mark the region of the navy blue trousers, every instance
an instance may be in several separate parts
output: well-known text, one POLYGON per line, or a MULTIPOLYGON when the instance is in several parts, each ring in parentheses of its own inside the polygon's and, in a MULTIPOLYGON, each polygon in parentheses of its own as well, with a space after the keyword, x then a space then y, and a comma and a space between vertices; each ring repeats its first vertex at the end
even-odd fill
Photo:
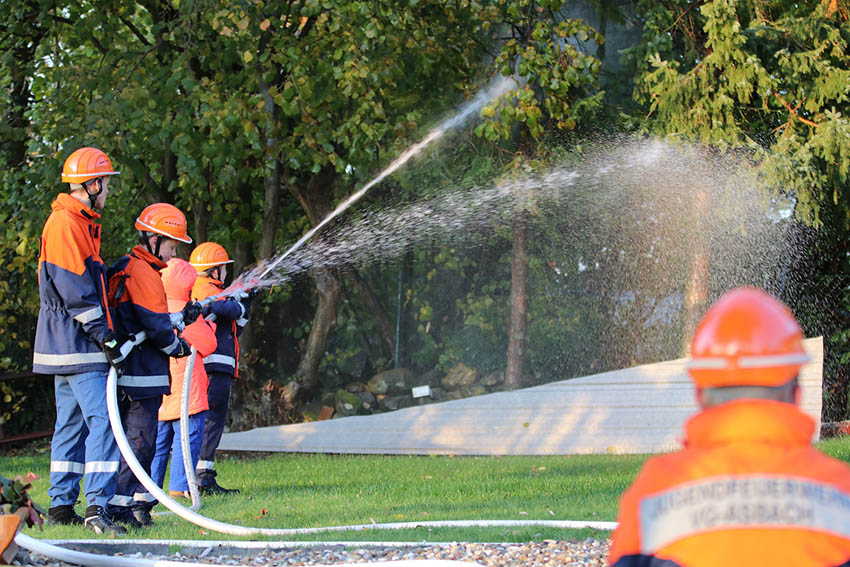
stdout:
POLYGON ((215 452, 219 444, 225 426, 233 377, 229 374, 213 372, 209 374, 208 399, 209 408, 206 414, 206 420, 204 428, 204 436, 196 470, 199 486, 208 486, 215 482, 216 471, 214 470, 215 452))
MULTIPOLYGON (((158 422, 158 412, 161 404, 162 396, 132 401, 126 394, 121 394, 119 400, 119 409, 125 434, 134 454, 145 471, 150 475, 152 461, 155 453, 158 422)), ((125 509, 151 509, 158 502, 138 480, 125 461, 122 459, 118 475, 115 495, 110 501, 110 513, 116 513, 115 506, 125 509)))

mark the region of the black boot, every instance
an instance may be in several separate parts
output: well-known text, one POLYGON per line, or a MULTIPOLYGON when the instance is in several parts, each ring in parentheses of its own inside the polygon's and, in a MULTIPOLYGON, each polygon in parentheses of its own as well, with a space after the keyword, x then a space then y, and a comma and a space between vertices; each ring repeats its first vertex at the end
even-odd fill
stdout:
POLYGON ((86 516, 84 522, 85 527, 92 530, 98 534, 124 535, 128 532, 124 527, 116 524, 109 518, 103 507, 94 505, 95 506, 88 506, 86 510, 86 516))
POLYGON ((132 514, 136 521, 139 523, 140 527, 148 527, 154 525, 151 516, 150 511, 146 509, 134 509, 132 514))
POLYGON ((60 506, 50 507, 48 513, 48 525, 83 525, 84 519, 75 512, 73 505, 58 505, 60 506))
POLYGON ((199 490, 202 495, 235 495, 241 492, 237 489, 229 489, 219 486, 214 476, 207 482, 207 484, 199 487, 199 490))

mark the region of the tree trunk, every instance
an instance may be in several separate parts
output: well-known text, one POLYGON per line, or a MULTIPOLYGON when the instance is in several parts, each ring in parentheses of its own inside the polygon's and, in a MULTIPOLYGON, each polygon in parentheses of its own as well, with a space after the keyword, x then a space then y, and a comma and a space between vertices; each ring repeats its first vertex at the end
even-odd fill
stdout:
POLYGON ((29 32, 29 36, 18 38, 11 49, 5 48, 4 53, 8 50, 11 54, 8 64, 8 78, 7 91, 10 103, 6 113, 0 113, 0 146, 7 160, 3 165, 11 171, 20 172, 24 170, 28 142, 30 137, 30 123, 28 112, 33 101, 30 87, 33 61, 36 50, 47 32, 39 20, 38 5, 28 5, 28 10, 19 16, 27 21, 26 28, 29 32))
POLYGON ((318 370, 325 353, 329 337, 336 325, 341 289, 339 282, 329 271, 321 270, 316 275, 316 288, 319 296, 319 300, 306 346, 295 375, 295 380, 289 382, 286 387, 285 399, 289 403, 294 403, 304 398, 306 394, 314 390, 318 384, 318 370))
POLYGON ((526 356, 527 336, 527 310, 528 292, 527 288, 528 272, 528 211, 521 210, 516 213, 514 221, 514 228, 511 270, 510 318, 509 337, 505 383, 506 388, 511 390, 520 387, 522 383, 526 356))
MULTIPOLYGON (((319 301, 305 349, 293 380, 285 386, 284 398, 289 403, 295 403, 302 400, 318 383, 318 369, 325 352, 330 334, 335 328, 339 305, 341 286, 333 274, 320 268, 315 273, 316 286, 319 301)), ((312 177, 306 187, 289 187, 290 191, 300 203, 314 226, 318 224, 332 211, 333 195, 333 186, 337 176, 333 167, 328 165, 312 177)))

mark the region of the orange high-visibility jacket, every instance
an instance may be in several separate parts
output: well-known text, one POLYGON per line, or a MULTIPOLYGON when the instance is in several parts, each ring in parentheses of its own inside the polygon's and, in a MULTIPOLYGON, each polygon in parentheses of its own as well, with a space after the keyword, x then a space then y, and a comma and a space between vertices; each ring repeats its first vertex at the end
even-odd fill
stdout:
MULTIPOLYGON (((207 322, 200 315, 196 321, 186 325, 181 335, 197 352, 196 359, 193 366, 189 395, 189 416, 208 410, 208 377, 203 365, 203 357, 213 353, 216 347, 215 324, 207 322)), ((162 282, 164 287, 170 312, 181 312, 189 300, 191 290, 196 278, 195 269, 185 260, 173 258, 168 262, 168 266, 161 271, 162 282)), ((159 421, 179 420, 184 379, 189 357, 170 358, 171 393, 163 397, 158 416, 159 421)))
MULTIPOLYGON (((239 345, 238 338, 247 322, 248 310, 244 304, 231 298, 222 298, 215 301, 206 308, 209 313, 215 314, 217 346, 215 352, 204 358, 204 363, 208 374, 217 373, 227 374, 238 378, 239 345)), ((223 283, 204 274, 199 274, 192 290, 192 299, 200 301, 223 292, 223 283)))
POLYGON ((67 193, 62 193, 52 204, 52 211, 43 228, 38 269, 40 304, 34 345, 33 368, 34 373, 67 375, 93 371, 107 372, 109 366, 99 344, 111 333, 112 324, 107 306, 105 268, 100 255, 101 227, 93 222, 100 215, 67 193))
POLYGON ((173 330, 164 289, 159 271, 167 265, 143 247, 137 245, 130 253, 117 261, 110 269, 110 301, 117 304, 114 310, 115 325, 120 342, 124 343, 130 336, 144 331, 148 339, 135 347, 128 355, 124 364, 124 372, 118 379, 118 388, 134 400, 158 397, 170 393, 169 357, 180 350, 180 343, 173 330))
POLYGON ((683 450, 648 461, 630 488, 623 494, 608 563, 619 567, 642 566, 785 566, 793 567, 850 565, 850 467, 817 451, 811 445, 815 422, 792 404, 749 399, 730 402, 706 410, 688 420, 683 450))

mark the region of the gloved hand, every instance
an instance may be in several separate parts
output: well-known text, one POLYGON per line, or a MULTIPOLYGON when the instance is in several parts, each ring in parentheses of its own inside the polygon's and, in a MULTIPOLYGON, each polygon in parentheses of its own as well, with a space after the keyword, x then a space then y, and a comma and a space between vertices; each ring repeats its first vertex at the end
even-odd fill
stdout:
POLYGON ((185 325, 193 323, 198 317, 202 313, 202 308, 201 304, 196 301, 191 301, 182 309, 183 321, 185 325))
POLYGON ((124 356, 120 349, 120 345, 113 333, 109 333, 105 339, 101 342, 100 347, 106 356, 109 363, 115 368, 119 375, 123 372, 124 356))
POLYGON ((244 307, 246 312, 244 316, 250 311, 251 304, 254 299, 259 294, 260 290, 258 289, 250 289, 245 292, 240 296, 239 300, 244 307))
POLYGON ((172 357, 177 358, 188 357, 191 353, 191 347, 187 341, 183 337, 177 336, 180 345, 171 355, 172 357))

